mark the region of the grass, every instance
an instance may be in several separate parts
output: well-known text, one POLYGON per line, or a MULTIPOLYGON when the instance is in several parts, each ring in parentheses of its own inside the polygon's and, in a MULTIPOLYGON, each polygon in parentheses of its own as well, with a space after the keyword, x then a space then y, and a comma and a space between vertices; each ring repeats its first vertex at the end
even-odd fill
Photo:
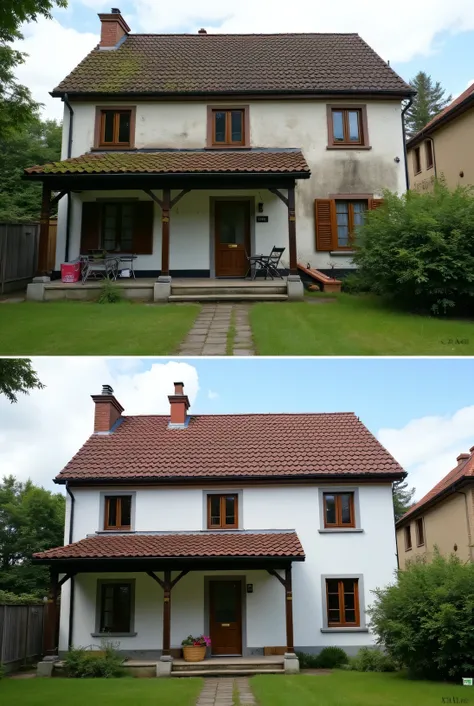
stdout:
POLYGON ((444 703, 471 703, 474 690, 467 687, 436 682, 416 681, 408 679, 402 674, 393 674, 346 672, 339 669, 328 675, 317 675, 303 674, 292 676, 272 676, 260 675, 251 679, 252 689, 261 706, 383 706, 433 706, 444 703))
POLYGON ((198 305, 161 305, 157 306, 126 302, 111 304, 72 302, 39 303, 26 302, 14 304, 0 304, 0 355, 121 355, 150 355, 157 356, 173 354, 192 326, 200 310, 198 305))
POLYGON ((231 314, 231 319, 227 335, 226 352, 226 356, 232 356, 234 348, 236 333, 236 319, 235 310, 233 310, 231 314))
POLYGON ((328 298, 320 295, 309 297, 303 303, 258 303, 250 310, 250 321, 258 355, 303 355, 312 356, 381 355, 439 355, 448 356, 461 355, 474 356, 474 321, 435 318, 398 311, 388 307, 379 298, 367 295, 359 296, 343 294, 335 296, 335 303, 320 301, 328 298))
POLYGON ((114 706, 156 706, 160 703, 164 706, 194 706, 203 685, 203 680, 194 678, 180 679, 136 679, 132 678, 114 679, 62 679, 64 678, 14 680, 6 678, 0 682, 0 702, 6 706, 45 706, 49 704, 64 704, 68 706, 102 706, 110 704, 114 706))

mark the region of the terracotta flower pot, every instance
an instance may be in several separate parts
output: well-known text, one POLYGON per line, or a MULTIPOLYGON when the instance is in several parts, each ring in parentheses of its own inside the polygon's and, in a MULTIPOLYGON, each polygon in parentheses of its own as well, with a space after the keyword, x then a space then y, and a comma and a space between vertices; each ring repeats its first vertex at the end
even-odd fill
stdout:
POLYGON ((196 646, 183 646, 183 657, 186 662, 197 662, 205 660, 206 651, 206 647, 196 646))

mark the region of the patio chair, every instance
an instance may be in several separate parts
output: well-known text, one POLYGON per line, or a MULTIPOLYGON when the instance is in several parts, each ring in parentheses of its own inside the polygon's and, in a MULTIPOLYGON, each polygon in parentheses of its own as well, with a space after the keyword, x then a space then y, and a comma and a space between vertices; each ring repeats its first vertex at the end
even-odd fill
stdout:
POLYGON ((248 257, 250 267, 249 271, 253 270, 253 275, 252 279, 255 280, 259 272, 265 273, 265 281, 269 275, 272 279, 276 278, 284 279, 278 269, 285 248, 281 248, 273 247, 273 248, 269 256, 259 255, 248 257))
POLYGON ((118 265, 119 265, 118 261, 116 257, 107 257, 100 259, 90 255, 84 263, 82 271, 82 285, 89 279, 93 280, 104 279, 108 278, 114 280, 117 278, 118 265))

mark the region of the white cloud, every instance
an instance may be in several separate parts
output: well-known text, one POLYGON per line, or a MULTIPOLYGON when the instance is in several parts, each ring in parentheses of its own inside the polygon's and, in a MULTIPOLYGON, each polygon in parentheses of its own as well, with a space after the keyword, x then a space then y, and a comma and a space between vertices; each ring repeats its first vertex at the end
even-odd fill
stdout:
POLYGON ((214 400, 219 398, 220 394, 214 391, 210 390, 208 392, 208 397, 210 400, 214 400))
POLYGON ((17 404, 10 404, 4 396, 0 397, 0 475, 12 474, 23 480, 29 477, 35 482, 49 488, 55 487, 52 480, 87 439, 93 431, 94 410, 90 395, 100 393, 102 384, 111 384, 119 401, 125 409, 125 414, 168 414, 169 408, 168 395, 174 392, 173 381, 183 381, 192 406, 197 396, 199 388, 197 369, 188 363, 174 362, 153 364, 151 370, 143 371, 121 368, 113 361, 97 358, 33 359, 33 365, 46 388, 41 391, 35 390, 28 396, 21 396, 17 404))
POLYGON ((467 452, 474 444, 474 405, 460 409, 451 415, 425 417, 412 420, 401 429, 381 429, 378 434, 378 439, 393 455, 405 469, 409 471, 409 484, 416 487, 416 499, 420 499, 425 494, 456 465, 456 458, 460 453, 467 452))

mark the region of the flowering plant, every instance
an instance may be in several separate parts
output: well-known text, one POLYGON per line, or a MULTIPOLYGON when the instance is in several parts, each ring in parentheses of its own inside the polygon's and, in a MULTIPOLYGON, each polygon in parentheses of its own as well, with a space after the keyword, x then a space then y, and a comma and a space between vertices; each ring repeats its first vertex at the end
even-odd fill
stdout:
POLYGON ((182 646, 206 647, 208 647, 211 645, 211 641, 210 637, 204 636, 202 635, 198 637, 194 637, 190 634, 187 638, 182 641, 182 646))

